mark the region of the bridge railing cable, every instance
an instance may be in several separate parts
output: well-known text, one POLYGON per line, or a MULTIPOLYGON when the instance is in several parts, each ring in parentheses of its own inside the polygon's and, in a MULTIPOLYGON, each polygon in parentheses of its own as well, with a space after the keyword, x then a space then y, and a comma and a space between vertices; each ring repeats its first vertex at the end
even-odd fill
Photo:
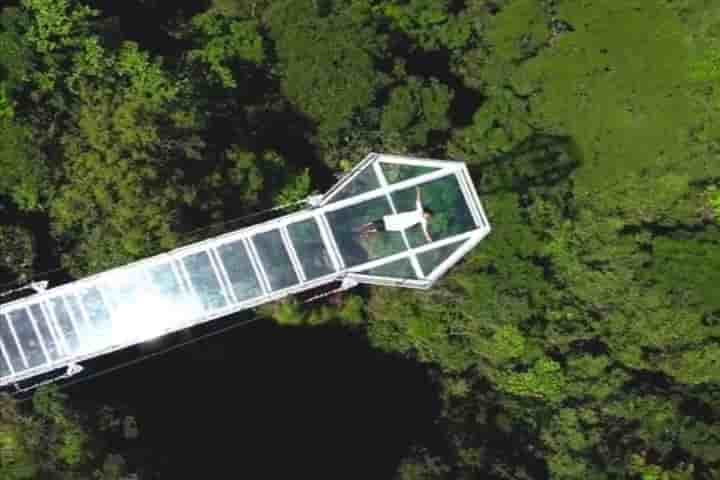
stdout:
MULTIPOLYGON (((168 353, 214 336, 219 335, 238 328, 247 326, 265 318, 259 315, 255 316, 247 320, 233 324, 228 326, 173 345, 162 350, 143 355, 130 360, 99 371, 80 375, 63 383, 58 384, 58 389, 66 389, 77 384, 87 382, 111 373, 168 353)), ((19 401, 25 401, 32 398, 31 392, 49 383, 53 383, 62 378, 58 377, 56 379, 16 390, 12 395, 19 401)))
MULTIPOLYGON (((226 220, 212 223, 208 225, 184 232, 179 233, 182 238, 178 243, 178 246, 186 245, 197 241, 197 235, 208 230, 242 222, 266 214, 277 211, 284 210, 307 202, 305 198, 294 202, 272 207, 262 210, 226 220)), ((60 267, 55 268, 33 273, 20 279, 0 284, 0 298, 16 293, 25 289, 28 283, 41 278, 47 278, 48 275, 64 271, 67 272, 67 267, 60 267)))

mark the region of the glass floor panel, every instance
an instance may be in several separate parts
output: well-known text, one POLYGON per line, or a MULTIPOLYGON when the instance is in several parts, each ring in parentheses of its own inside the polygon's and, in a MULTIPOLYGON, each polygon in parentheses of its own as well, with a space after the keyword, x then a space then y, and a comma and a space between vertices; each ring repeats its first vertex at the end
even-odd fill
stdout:
POLYGON ((84 349, 92 348, 92 344, 95 340, 95 336, 94 333, 88 324, 86 320, 77 298, 74 294, 69 294, 64 296, 67 305, 75 321, 75 325, 78 331, 78 336, 81 348, 84 349))
POLYGON ((186 256, 182 260, 188 273, 191 283, 203 306, 206 310, 210 311, 222 308, 226 306, 227 302, 221 290, 220 279, 216 276, 211 264, 211 260, 207 252, 200 252, 186 256))
POLYGON ((420 253, 417 256, 419 262, 425 276, 429 276, 432 272, 466 242, 469 240, 465 239, 438 248, 420 253))
POLYGON ((369 222, 382 221, 383 216, 393 213, 386 197, 382 196, 359 204, 348 206, 338 210, 328 212, 326 216, 331 229, 341 254, 347 266, 352 267, 373 260, 405 251, 406 247, 402 238, 402 233, 394 231, 383 231, 365 234, 361 228, 369 222))
POLYGON ((199 300, 188 292, 177 275, 172 263, 168 262, 148 267, 147 273, 152 285, 152 291, 146 292, 148 305, 148 311, 160 328, 168 324, 182 325, 198 319, 203 315, 203 308, 199 300))
POLYGON ((5 351, 14 370, 18 372, 26 369, 25 365, 22 359, 19 349, 10 329, 7 316, 3 314, 4 315, 0 315, 0 339, 5 347, 5 351))
POLYGON ((251 260, 241 239, 232 243, 222 245, 217 248, 218 255, 226 271, 234 293, 239 302, 246 301, 259 296, 263 294, 261 286, 253 268, 251 260))
MULTIPOLYGON (((109 333, 103 336, 106 342, 112 345, 124 343, 131 339, 140 338, 143 325, 148 323, 148 319, 145 314, 145 308, 141 301, 143 291, 147 292, 150 287, 138 267, 120 272, 108 278, 106 282, 101 286, 111 317, 110 323, 111 329, 109 333)), ((98 347, 102 346, 98 342, 98 347)))
POLYGON ((158 279, 173 282, 176 287, 177 283, 172 274, 172 269, 169 263, 148 267, 139 267, 120 272, 107 279, 100 288, 109 304, 111 316, 111 334, 105 337, 114 345, 125 343, 132 340, 139 342, 150 340, 160 335, 166 330, 173 327, 184 326, 189 319, 200 319, 203 314, 199 301, 184 293, 180 296, 173 294, 172 282, 170 288, 164 290, 158 279))
POLYGON ((11 371, 6 361, 4 356, 0 353, 0 378, 5 377, 11 375, 11 371))
POLYGON ((25 308, 12 311, 7 314, 11 321, 21 347, 25 355, 29 368, 35 367, 45 363, 47 361, 42 349, 39 339, 32 324, 30 317, 25 308))
MULTIPOLYGON (((394 192, 391 194, 396 210, 400 212, 415 210, 417 189, 420 191, 423 207, 430 210, 432 215, 428 223, 428 227, 432 240, 436 241, 466 232, 476 228, 475 223, 456 176, 453 174, 413 187, 394 192)), ((416 225, 406 231, 410 245, 414 248, 429 243, 425 237, 420 226, 416 225)))
POLYGON ((360 172, 346 185, 333 196, 331 200, 331 203, 346 199, 348 198, 380 188, 380 184, 376 174, 372 166, 369 166, 360 172))
POLYGON ((334 268, 329 253, 326 248, 321 235, 317 222, 313 219, 303 221, 287 226, 289 235, 297 253, 308 281, 334 272, 334 268))
POLYGON ((439 168, 435 167, 393 163, 380 161, 379 164, 384 175, 388 183, 391 184, 396 183, 439 170, 439 168))
POLYGON ((101 339, 105 339, 103 343, 110 343, 109 338, 112 334, 112 323, 111 314, 108 310, 103 300, 101 293, 97 287, 92 287, 79 293, 78 296, 88 317, 89 324, 89 329, 92 333, 94 343, 101 339))
POLYGON ((399 260, 364 271, 359 273, 363 275, 374 276, 389 278, 418 279, 411 262, 407 257, 399 260))
POLYGON ((78 335, 73 325, 69 314, 61 297, 56 297, 49 300, 48 305, 55 317, 56 322, 62 336, 64 337, 67 349, 71 355, 80 352, 80 344, 78 335))
POLYGON ((43 311, 40 304, 31 304, 29 308, 34 318, 43 342, 52 361, 59 359, 62 355, 62 349, 56 342, 52 334, 52 330, 50 324, 43 311))
POLYGON ((252 240, 269 281, 271 289, 274 291, 287 288, 299 282, 298 278, 295 272, 288 253, 282 241, 282 237, 279 231, 274 230, 255 235, 252 240))

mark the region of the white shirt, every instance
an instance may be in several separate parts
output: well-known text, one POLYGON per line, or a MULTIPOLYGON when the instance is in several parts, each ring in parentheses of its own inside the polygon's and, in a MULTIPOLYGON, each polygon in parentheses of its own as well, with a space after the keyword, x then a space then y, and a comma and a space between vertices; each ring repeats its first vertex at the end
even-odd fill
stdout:
POLYGON ((418 201, 416 204, 416 210, 383 216, 386 231, 402 231, 420 223, 423 229, 427 229, 427 220, 424 216, 424 211, 421 203, 418 201))

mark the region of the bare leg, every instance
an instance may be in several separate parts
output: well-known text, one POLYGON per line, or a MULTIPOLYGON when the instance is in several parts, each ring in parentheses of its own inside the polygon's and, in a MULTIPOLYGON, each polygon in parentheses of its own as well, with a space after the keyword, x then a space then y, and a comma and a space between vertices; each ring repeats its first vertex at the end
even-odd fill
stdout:
POLYGON ((357 232, 361 238, 366 239, 371 234, 377 232, 377 227, 373 222, 369 222, 369 223, 362 225, 357 232))
POLYGON ((377 227, 375 226, 374 222, 369 222, 367 223, 362 225, 355 230, 356 232, 361 233, 366 233, 372 231, 376 231, 377 227))

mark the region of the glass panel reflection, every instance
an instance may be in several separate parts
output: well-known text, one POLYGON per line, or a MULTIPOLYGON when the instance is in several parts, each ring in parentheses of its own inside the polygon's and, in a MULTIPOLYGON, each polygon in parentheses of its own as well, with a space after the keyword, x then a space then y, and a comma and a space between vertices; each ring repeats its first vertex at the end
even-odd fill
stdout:
POLYGON ((56 342, 52 334, 51 328, 52 328, 41 307, 40 304, 34 304, 29 307, 36 324, 41 337, 51 361, 59 359, 62 355, 61 347, 56 342))
POLYGON ((288 232, 304 271, 308 280, 310 280, 335 272, 328 252, 322 239, 318 225, 314 219, 304 221, 292 224, 288 226, 288 232))
POLYGON ((407 257, 399 260, 361 272, 360 274, 365 275, 391 278, 412 279, 417 279, 416 275, 411 262, 407 257))
POLYGON ((31 322, 30 316, 24 308, 10 312, 8 315, 11 321, 21 347, 25 355, 29 369, 38 366, 47 361, 43 352, 39 340, 31 322))
POLYGON ((345 199, 380 188, 380 184, 373 167, 370 165, 354 177, 350 182, 334 195, 331 202, 336 202, 345 199))
POLYGON ((85 290, 78 295, 80 299, 88 318, 89 326, 93 336, 96 340, 103 339, 103 344, 111 343, 109 339, 112 333, 112 324, 111 315, 105 304, 99 289, 96 287, 92 287, 85 290))
POLYGON ((142 341, 145 335, 145 331, 150 323, 145 315, 145 308, 143 298, 151 287, 140 268, 134 268, 115 273, 107 278, 105 283, 100 287, 108 304, 111 317, 111 331, 103 337, 108 344, 118 345, 133 341, 142 341))
POLYGON ((418 254, 417 257, 423 271, 424 275, 428 276, 435 269, 446 260, 463 244, 468 240, 460 240, 460 241, 424 252, 418 254))
POLYGON ((155 288, 161 296, 170 300, 178 301, 186 296, 185 291, 181 285, 171 265, 168 263, 155 266, 148 269, 149 276, 155 288))
POLYGON ((5 347, 5 351, 9 358, 11 364, 16 373, 26 369, 16 342, 9 327, 8 318, 6 315, 0 315, 0 339, 5 347))
POLYGON ((293 267, 287 251, 282 241, 280 231, 274 230, 256 235, 253 239, 254 244, 269 281, 272 290, 274 291, 289 287, 299 282, 293 267))
POLYGON ((203 317, 202 309, 199 303, 181 291, 169 263, 142 268, 136 268, 118 272, 107 279, 100 289, 110 306, 111 324, 110 343, 115 344, 123 344, 131 341, 142 342, 155 338, 170 330, 182 328, 191 320, 203 317))
POLYGON ((64 297, 68 308, 69 308, 76 327, 78 330, 78 338, 82 347, 87 348, 93 342, 93 333, 88 324, 83 311, 80 307, 79 301, 75 295, 71 294, 64 297))
POLYGON ((224 266, 236 297, 240 302, 248 300, 262 295, 262 290, 259 282, 256 276, 246 249, 242 241, 237 241, 232 243, 223 245, 217 248, 218 254, 224 266))
POLYGON ((387 182, 391 184, 396 183, 439 170, 439 167, 434 167, 415 165, 391 163, 381 161, 379 163, 387 182))
MULTIPOLYGON (((148 304, 146 311, 150 317, 157 321, 161 319, 165 319, 164 323, 166 327, 180 328, 185 325, 201 319, 204 315, 203 307, 198 299, 188 291, 186 286, 182 283, 172 264, 168 262, 150 267, 147 272, 152 284, 152 290, 146 293, 151 296, 145 300, 148 304)), ((177 272, 181 268, 176 264, 177 272)))
POLYGON ((11 370, 6 361, 4 356, 0 353, 0 378, 5 377, 6 377, 12 374, 11 370))
POLYGON ((215 274, 212 267, 210 258, 207 252, 201 252, 189 255, 182 260, 195 291, 206 310, 213 310, 225 307, 227 302, 222 292, 219 280, 215 274))
POLYGON ((66 345, 69 350, 69 354, 74 354, 80 351, 80 345, 78 336, 73 325, 69 314, 61 297, 56 297, 48 301, 58 327, 65 340, 66 345))

